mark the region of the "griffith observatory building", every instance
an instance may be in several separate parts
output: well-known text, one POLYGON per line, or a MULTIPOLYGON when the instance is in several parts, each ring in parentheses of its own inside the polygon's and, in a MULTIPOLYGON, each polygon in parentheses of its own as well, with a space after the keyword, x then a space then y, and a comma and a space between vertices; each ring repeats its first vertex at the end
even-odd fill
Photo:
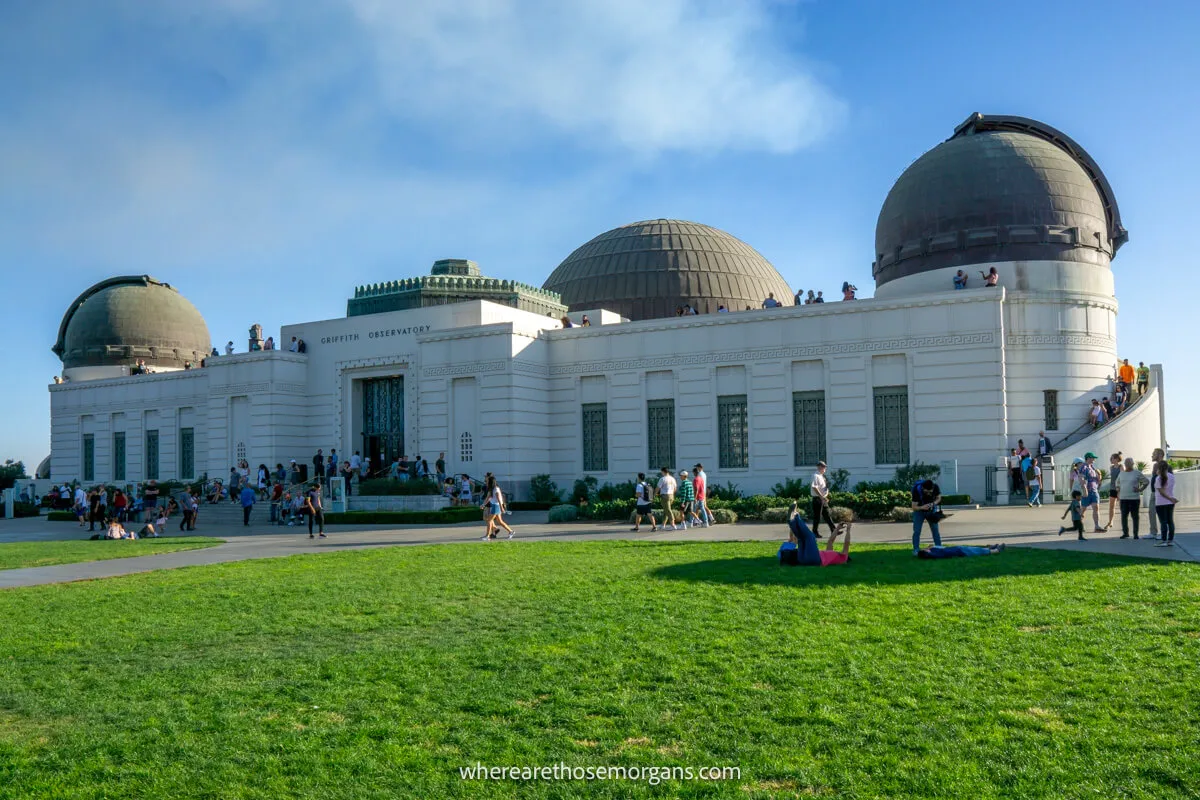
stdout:
POLYGON ((1107 396, 1118 356, 1112 260, 1128 238, 1113 191, 1097 163, 1068 136, 1033 119, 974 115, 904 171, 884 200, 875 229, 874 298, 794 306, 789 284, 761 254, 732 235, 705 225, 662 219, 634 223, 600 234, 571 253, 539 287, 483 276, 471 260, 438 261, 429 275, 356 288, 343 318, 284 325, 276 337, 280 349, 211 356, 213 342, 201 313, 172 286, 146 276, 113 277, 84 291, 65 312, 53 350, 63 363, 63 383, 51 387, 51 480, 118 483, 225 476, 235 463, 309 463, 317 449, 382 458, 446 455, 447 471, 480 476, 491 470, 518 499, 526 494, 531 476, 547 472, 562 487, 585 475, 617 483, 665 465, 682 470, 702 461, 712 483, 734 482, 745 492, 764 492, 787 476, 808 476, 819 459, 850 471, 853 481, 887 479, 906 462, 957 463, 957 490, 983 499, 986 473, 1021 438, 1032 448, 1040 430, 1058 443, 1058 462, 1087 451, 1148 453, 1164 442, 1162 370, 1154 366, 1149 394, 1094 433, 1082 427, 1093 398, 1107 396), (1000 285, 988 289, 978 275, 996 266, 1000 285), (971 279, 966 290, 953 290, 953 277, 961 268, 971 279), (292 336, 305 341, 305 352, 289 352, 292 336), (772 292, 785 306, 760 308, 772 292), (130 374, 141 359, 154 374, 130 374), (675 316, 684 303, 701 313, 675 316))

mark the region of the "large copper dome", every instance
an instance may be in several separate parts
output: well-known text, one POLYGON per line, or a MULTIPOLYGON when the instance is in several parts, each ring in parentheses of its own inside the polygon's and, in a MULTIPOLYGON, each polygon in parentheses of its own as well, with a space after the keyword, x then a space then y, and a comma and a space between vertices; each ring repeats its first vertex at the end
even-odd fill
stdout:
POLYGON ((607 309, 633 320, 673 316, 678 305, 689 304, 702 313, 715 313, 721 303, 731 310, 759 307, 769 293, 782 303, 790 304, 792 292, 778 270, 751 246, 724 231, 688 221, 660 219, 632 223, 600 234, 571 253, 545 281, 543 288, 559 293, 570 310, 607 309))
POLYGON ((136 359, 144 359, 148 366, 182 368, 187 361, 197 362, 209 352, 211 342, 206 324, 198 310, 173 287, 147 275, 110 278, 87 289, 71 305, 62 320, 57 340, 52 349, 62 360, 64 368, 129 365, 136 359))
POLYGON ((1127 238, 1113 193, 1098 165, 1078 144, 1059 131, 1035 120, 1020 117, 972 115, 945 141, 924 154, 905 170, 889 193, 880 212, 876 228, 874 273, 877 286, 921 272, 993 262, 1049 260, 1084 262, 1108 269, 1112 257, 1127 238))

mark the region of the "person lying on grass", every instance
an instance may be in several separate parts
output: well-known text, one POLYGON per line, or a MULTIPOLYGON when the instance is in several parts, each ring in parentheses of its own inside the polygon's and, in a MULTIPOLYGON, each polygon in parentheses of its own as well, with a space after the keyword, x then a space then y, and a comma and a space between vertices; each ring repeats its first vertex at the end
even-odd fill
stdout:
POLYGON ((842 523, 837 525, 827 541, 825 550, 820 549, 815 535, 808 527, 798 509, 798 503, 794 501, 789 513, 789 542, 784 544, 779 551, 780 562, 784 564, 806 566, 825 566, 846 563, 849 559, 849 553, 851 538, 851 523, 842 523), (834 552, 833 547, 838 536, 845 534, 841 552, 834 552))
POLYGON ((918 553, 918 558, 929 559, 936 559, 966 557, 983 556, 997 554, 1002 552, 1007 548, 1004 543, 981 546, 933 546, 922 549, 918 553))

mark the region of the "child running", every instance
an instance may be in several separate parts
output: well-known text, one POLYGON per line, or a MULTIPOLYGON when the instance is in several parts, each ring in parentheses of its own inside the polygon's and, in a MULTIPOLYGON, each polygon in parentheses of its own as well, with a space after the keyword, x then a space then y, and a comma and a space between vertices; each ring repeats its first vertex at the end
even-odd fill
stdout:
POLYGON ((1061 525, 1057 533, 1061 536, 1065 532, 1069 530, 1075 530, 1078 535, 1078 540, 1085 540, 1083 528, 1083 513, 1081 501, 1082 493, 1078 490, 1074 490, 1071 494, 1072 499, 1067 509, 1062 516, 1064 520, 1069 512, 1072 519, 1072 526, 1068 528, 1061 525))

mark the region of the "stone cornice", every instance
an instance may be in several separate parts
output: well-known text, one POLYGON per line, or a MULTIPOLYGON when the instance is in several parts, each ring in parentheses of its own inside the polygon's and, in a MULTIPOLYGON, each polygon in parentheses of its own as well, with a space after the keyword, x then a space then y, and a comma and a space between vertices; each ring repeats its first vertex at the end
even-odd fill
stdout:
POLYGON ((505 321, 497 323, 453 329, 443 329, 416 336, 420 344, 433 342, 450 341, 504 335, 520 336, 526 338, 537 339, 544 329, 530 331, 519 329, 513 321, 505 321))

